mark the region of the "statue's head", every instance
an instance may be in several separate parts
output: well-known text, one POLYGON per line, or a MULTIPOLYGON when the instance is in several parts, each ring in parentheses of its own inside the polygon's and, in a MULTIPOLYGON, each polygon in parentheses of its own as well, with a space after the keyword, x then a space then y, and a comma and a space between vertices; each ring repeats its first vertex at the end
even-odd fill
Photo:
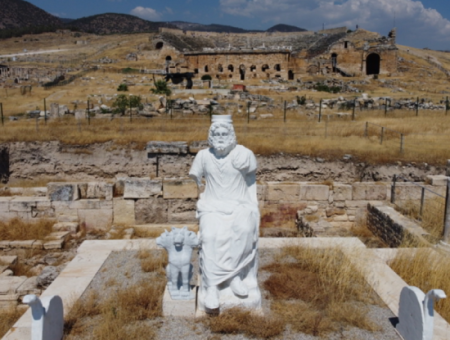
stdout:
POLYGON ((182 229, 172 227, 173 241, 174 245, 177 247, 182 247, 184 243, 185 233, 187 229, 186 227, 182 229))
POLYGON ((209 132, 209 136, 208 140, 210 145, 217 153, 222 154, 227 154, 237 145, 236 137, 232 123, 231 116, 227 115, 216 115, 212 117, 212 123, 209 132))

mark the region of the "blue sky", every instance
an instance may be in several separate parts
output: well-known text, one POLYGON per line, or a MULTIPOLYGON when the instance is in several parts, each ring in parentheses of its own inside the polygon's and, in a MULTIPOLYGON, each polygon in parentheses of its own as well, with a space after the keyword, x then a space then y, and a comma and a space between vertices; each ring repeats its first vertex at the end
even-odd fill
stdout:
POLYGON ((132 14, 151 21, 172 21, 179 20, 207 24, 214 23, 230 25, 250 29, 266 29, 278 23, 285 23, 312 30, 319 30, 324 23, 327 28, 345 26, 353 29, 357 23, 360 27, 386 35, 395 23, 398 30, 398 43, 421 48, 426 47, 450 51, 450 0, 424 0, 420 1, 410 0, 163 0, 28 0, 33 4, 57 16, 68 18, 76 18, 109 12, 132 14))

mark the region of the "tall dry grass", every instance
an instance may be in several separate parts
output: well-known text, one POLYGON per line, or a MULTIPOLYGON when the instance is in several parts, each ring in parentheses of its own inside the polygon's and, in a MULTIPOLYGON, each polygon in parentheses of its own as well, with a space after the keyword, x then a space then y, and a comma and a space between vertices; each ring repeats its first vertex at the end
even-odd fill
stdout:
MULTIPOLYGON (((448 294, 450 291, 450 281, 449 277, 450 267, 450 257, 445 253, 441 253, 428 248, 416 249, 412 252, 399 252, 395 258, 389 264, 392 269, 410 285, 418 287, 425 293, 432 289, 442 289, 448 294)), ((450 322, 450 299, 443 299, 436 303, 435 308, 447 322, 450 322)))
POLYGON ((35 222, 25 221, 18 218, 14 218, 6 222, 0 221, 0 240, 42 240, 46 237, 52 232, 52 228, 55 222, 51 220, 40 219, 35 222))
POLYGON ((340 329, 350 327, 356 327, 370 331, 379 331, 379 326, 368 317, 368 305, 379 303, 377 296, 368 286, 364 279, 362 274, 355 270, 348 259, 337 248, 321 249, 311 249, 299 247, 283 248, 280 260, 262 268, 272 274, 264 283, 264 287, 270 294, 272 312, 294 330, 317 336, 321 336, 340 329), (289 261, 280 261, 288 257, 289 261))
POLYGON ((11 307, 11 308, 4 309, 0 309, 0 338, 2 338, 17 321, 24 313, 25 309, 21 311, 15 307, 11 307))

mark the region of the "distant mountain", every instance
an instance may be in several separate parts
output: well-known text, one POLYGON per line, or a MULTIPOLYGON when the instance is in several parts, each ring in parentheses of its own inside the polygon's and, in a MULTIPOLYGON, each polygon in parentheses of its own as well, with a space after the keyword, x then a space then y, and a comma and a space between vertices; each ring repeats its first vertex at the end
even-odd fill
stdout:
POLYGON ((79 30, 86 32, 100 34, 128 33, 151 32, 158 31, 159 27, 166 27, 177 28, 173 25, 171 25, 164 22, 152 22, 144 20, 132 15, 112 13, 103 14, 80 18, 66 24, 66 27, 79 30))
POLYGON ((64 18, 58 18, 65 24, 75 21, 73 20, 77 20, 76 19, 64 18))
POLYGON ((22 29, 26 27, 44 26, 49 27, 51 26, 56 27, 62 26, 61 20, 55 16, 52 15, 30 3, 22 0, 0 0, 0 30, 11 29, 22 29))
POLYGON ((306 29, 300 28, 295 26, 283 24, 278 24, 268 29, 267 32, 298 32, 307 31, 306 29))
POLYGON ((178 28, 183 30, 198 31, 206 32, 227 33, 238 33, 259 32, 263 31, 251 30, 247 30, 231 26, 216 24, 203 25, 203 24, 185 22, 181 21, 174 21, 170 23, 178 28))

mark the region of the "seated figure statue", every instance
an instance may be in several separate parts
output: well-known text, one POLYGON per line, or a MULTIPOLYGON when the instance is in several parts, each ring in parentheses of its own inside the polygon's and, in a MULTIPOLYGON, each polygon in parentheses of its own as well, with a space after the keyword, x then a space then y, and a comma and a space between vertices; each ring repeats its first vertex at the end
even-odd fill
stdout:
POLYGON ((203 176, 206 182, 206 189, 200 196, 197 206, 197 217, 199 221, 199 235, 200 243, 199 264, 201 279, 198 296, 198 308, 206 312, 213 312, 221 307, 226 308, 239 305, 248 308, 261 308, 261 296, 257 283, 257 266, 259 227, 260 216, 258 206, 256 190, 256 175, 257 163, 253 152, 243 146, 237 144, 231 117, 215 115, 212 119, 209 135, 210 148, 200 151, 196 156, 189 174, 201 187, 203 176))

